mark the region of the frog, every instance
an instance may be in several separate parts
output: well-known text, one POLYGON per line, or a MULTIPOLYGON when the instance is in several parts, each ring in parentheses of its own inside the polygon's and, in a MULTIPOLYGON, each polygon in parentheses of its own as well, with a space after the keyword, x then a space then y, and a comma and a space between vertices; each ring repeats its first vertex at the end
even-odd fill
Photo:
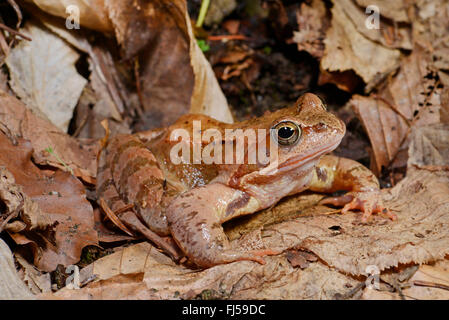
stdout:
MULTIPOLYGON (((201 114, 186 114, 168 127, 130 134, 120 134, 108 139, 99 154, 96 191, 100 207, 124 231, 144 237, 177 261, 184 257, 198 267, 203 268, 245 260, 264 264, 266 256, 281 254, 277 251, 268 248, 247 250, 232 248, 223 228, 223 223, 241 216, 251 214, 275 205, 283 198, 309 190, 315 192, 333 194, 337 191, 347 191, 344 195, 324 198, 320 204, 342 207, 341 214, 351 211, 362 211, 361 221, 368 222, 374 214, 381 214, 395 221, 396 217, 383 203, 379 183, 375 175, 363 165, 353 160, 328 154, 338 147, 346 131, 345 123, 327 109, 324 102, 314 93, 305 93, 291 106, 240 122, 229 124, 201 114), (212 161, 192 158, 193 149, 211 146, 215 147, 228 146, 232 153, 243 152, 243 161, 212 161), (256 140, 243 137, 241 146, 237 147, 236 135, 226 135, 246 130, 260 131, 265 139, 256 140), (250 161, 250 152, 261 149, 265 156, 273 156, 274 161, 250 161), (179 155, 184 147, 191 147, 182 158, 175 161, 173 155, 179 155), (216 134, 213 139, 202 135, 212 128, 216 134), (184 140, 180 132, 190 133, 184 140), (195 133, 201 137, 195 140, 195 133)), ((213 152, 216 160, 226 160, 224 155, 213 152)))

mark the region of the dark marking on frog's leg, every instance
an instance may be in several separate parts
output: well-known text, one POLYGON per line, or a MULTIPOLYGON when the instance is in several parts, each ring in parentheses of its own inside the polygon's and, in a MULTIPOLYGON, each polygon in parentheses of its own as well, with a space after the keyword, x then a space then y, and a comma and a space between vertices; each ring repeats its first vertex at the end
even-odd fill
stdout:
POLYGON ((155 192, 159 191, 163 191, 163 180, 159 179, 151 178, 145 180, 140 184, 139 189, 135 198, 136 203, 140 205, 140 207, 145 208, 150 204, 151 199, 155 192))
POLYGON ((250 196, 246 193, 242 193, 242 195, 227 205, 225 216, 227 217, 238 209, 242 208, 246 206, 250 200, 250 196))
MULTIPOLYGON (((97 189, 97 197, 99 198, 104 194, 106 190, 112 186, 114 186, 114 182, 111 178, 102 182, 100 186, 97 189)), ((97 183, 98 185, 98 182, 97 183)))
POLYGON ((326 181, 328 177, 326 169, 322 168, 318 166, 315 167, 316 173, 318 180, 325 182, 326 181))
POLYGON ((120 186, 124 186, 128 182, 128 178, 130 177, 140 170, 145 167, 151 167, 156 166, 157 168, 157 162, 156 162, 145 157, 138 156, 138 157, 131 159, 126 165, 120 176, 119 182, 118 182, 120 186))
MULTIPOLYGON (((116 164, 117 164, 121 155, 128 149, 134 147, 144 147, 143 143, 135 139, 133 139, 128 141, 125 143, 121 144, 116 148, 118 149, 111 152, 114 154, 113 158, 111 162, 111 171, 114 172, 116 164)), ((111 148, 115 148, 115 144, 111 146, 111 148)), ((118 141, 115 143, 119 143, 118 141)))
POLYGON ((162 237, 151 230, 143 224, 132 209, 126 209, 129 207, 122 199, 119 195, 112 180, 110 170, 104 170, 98 173, 98 178, 97 182, 99 186, 97 190, 98 199, 104 199, 107 205, 112 212, 117 213, 117 216, 124 225, 135 234, 140 234, 160 248, 175 260, 179 260, 184 255, 177 246, 172 243, 168 242, 162 237))
MULTIPOLYGON (((268 250, 241 251, 231 248, 230 244, 221 224, 221 214, 217 208, 221 205, 220 201, 224 199, 231 199, 235 198, 235 193, 241 192, 224 185, 218 184, 211 184, 204 187, 196 188, 189 192, 183 194, 173 200, 166 211, 166 216, 170 226, 170 230, 173 237, 176 242, 189 258, 193 262, 201 267, 211 267, 215 265, 229 263, 242 260, 246 260, 255 261, 262 264, 264 263, 262 256, 268 255, 279 254, 279 252, 267 249, 268 250), (220 194, 220 200, 216 199, 211 199, 210 194, 220 194), (187 211, 184 207, 187 202, 190 206, 187 211)), ((235 203, 243 204, 246 200, 241 200, 235 203)))

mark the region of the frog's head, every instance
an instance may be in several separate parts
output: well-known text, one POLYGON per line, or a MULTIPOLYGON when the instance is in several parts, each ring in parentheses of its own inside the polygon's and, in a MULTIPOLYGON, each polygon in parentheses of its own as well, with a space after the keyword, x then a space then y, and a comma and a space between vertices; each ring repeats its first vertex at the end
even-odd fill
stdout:
POLYGON ((323 101, 315 95, 310 93, 306 93, 298 99, 294 106, 280 110, 272 114, 271 121, 271 129, 272 141, 277 142, 277 156, 276 163, 271 163, 265 168, 268 175, 274 172, 281 173, 305 166, 307 164, 316 162, 323 155, 335 149, 340 143, 345 133, 345 126, 343 122, 334 115, 327 111, 323 101))

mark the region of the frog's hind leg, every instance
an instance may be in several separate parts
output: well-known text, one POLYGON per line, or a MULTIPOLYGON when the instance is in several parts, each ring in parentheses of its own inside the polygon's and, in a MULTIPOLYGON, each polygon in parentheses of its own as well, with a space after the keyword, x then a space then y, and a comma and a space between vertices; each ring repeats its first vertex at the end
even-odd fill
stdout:
POLYGON ((100 205, 104 211, 111 210, 113 214, 117 216, 124 225, 136 234, 140 234, 160 248, 175 260, 179 260, 183 256, 176 245, 167 241, 162 237, 152 231, 141 222, 134 211, 130 209, 125 209, 128 207, 121 199, 114 186, 110 171, 106 161, 104 151, 103 151, 100 157, 97 175, 97 195, 100 205))
POLYGON ((169 235, 169 231, 165 215, 161 207, 165 192, 165 182, 164 175, 158 164, 157 160, 153 154, 142 142, 137 136, 126 135, 112 139, 107 148, 108 154, 108 163, 112 163, 110 169, 114 183, 120 197, 129 203, 133 204, 141 220, 153 231, 160 235, 169 235))
POLYGON ((221 224, 228 219, 225 215, 233 213, 226 212, 229 207, 229 203, 239 201, 239 196, 242 192, 220 184, 213 184, 206 187, 196 188, 188 192, 181 194, 171 203, 166 212, 166 214, 171 232, 175 240, 181 248, 192 261, 199 266, 204 267, 209 267, 220 264, 224 264, 244 260, 255 261, 259 263, 264 264, 263 256, 279 254, 279 252, 268 249, 264 250, 241 251, 231 248, 230 244, 221 224), (214 197, 210 195, 219 195, 214 197))

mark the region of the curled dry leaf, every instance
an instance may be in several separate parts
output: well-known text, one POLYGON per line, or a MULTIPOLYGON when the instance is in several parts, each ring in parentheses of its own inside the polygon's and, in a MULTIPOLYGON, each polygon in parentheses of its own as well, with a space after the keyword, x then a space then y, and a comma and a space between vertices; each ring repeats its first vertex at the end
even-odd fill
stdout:
POLYGON ((66 167, 54 156, 57 155, 62 162, 72 169, 76 175, 80 177, 87 182, 92 183, 96 173, 96 156, 99 146, 93 141, 87 141, 77 140, 64 133, 49 121, 34 114, 32 111, 28 110, 24 104, 15 98, 5 93, 0 91, 0 104, 2 107, 2 112, 0 112, 0 123, 5 124, 14 136, 20 136, 30 141, 33 149, 33 160, 37 163, 43 165, 49 165, 66 170, 66 167), (53 150, 55 154, 50 154, 47 150, 50 146, 53 150))
POLYGON ((50 121, 63 131, 67 132, 70 121, 73 115, 73 111, 77 103, 83 89, 87 82, 76 70, 75 64, 79 57, 78 53, 64 41, 47 29, 30 22, 21 30, 32 37, 33 41, 22 41, 12 49, 6 60, 10 73, 10 85, 13 90, 29 108, 33 109, 38 114, 45 115, 50 121))
MULTIPOLYGON (((139 78, 141 85, 141 93, 144 103, 144 115, 139 129, 144 129, 164 126, 173 121, 185 113, 203 113, 225 122, 234 122, 226 100, 210 65, 198 45, 192 31, 191 24, 185 1, 179 0, 167 2, 163 1, 134 1, 130 0, 122 1, 102 0, 87 2, 79 0, 69 2, 73 5, 79 5, 81 13, 86 13, 81 19, 81 25, 102 31, 114 31, 117 41, 122 47, 125 60, 137 58, 139 70, 139 78), (104 19, 104 25, 99 24, 99 19, 104 19)), ((51 14, 66 18, 65 7, 67 1, 27 0, 34 2, 42 9, 51 14)))
POLYGON ((396 69, 399 64, 400 52, 396 49, 390 49, 374 41, 367 38, 358 31, 351 17, 345 11, 342 0, 335 0, 332 10, 332 16, 331 25, 326 34, 324 55, 321 61, 321 68, 331 72, 338 71, 354 70, 364 81, 367 85, 367 90, 369 90, 388 74, 396 69))
POLYGON ((34 299, 33 295, 26 286, 24 282, 20 279, 17 273, 11 251, 4 241, 0 238, 0 300, 25 300, 34 299))
MULTIPOLYGON (((27 224, 27 228, 18 233, 9 232, 11 236, 19 245, 30 245, 34 258, 34 263, 41 271, 53 271, 59 263, 65 266, 78 262, 83 247, 98 244, 97 235, 93 228, 94 224, 92 205, 87 201, 84 188, 81 182, 68 173, 59 171, 55 173, 47 171, 42 171, 31 162, 32 149, 31 143, 22 139, 18 139, 18 145, 14 146, 4 134, 0 134, 0 165, 7 168, 13 176, 16 184, 21 186, 24 196, 29 197, 37 207, 32 210, 24 210, 20 217, 22 221, 27 224), (49 221, 52 228, 43 230, 41 221, 49 221)), ((42 225, 48 226, 48 222, 42 225)))
POLYGON ((139 64, 139 74, 142 90, 142 97, 144 113, 140 128, 146 129, 168 125, 184 113, 203 113, 226 122, 232 122, 232 117, 228 108, 226 100, 218 84, 211 67, 198 46, 192 31, 185 1, 155 1, 151 2, 126 0, 128 1, 106 1, 106 6, 115 29, 117 39, 123 50, 124 57, 130 59, 137 56, 139 64))

